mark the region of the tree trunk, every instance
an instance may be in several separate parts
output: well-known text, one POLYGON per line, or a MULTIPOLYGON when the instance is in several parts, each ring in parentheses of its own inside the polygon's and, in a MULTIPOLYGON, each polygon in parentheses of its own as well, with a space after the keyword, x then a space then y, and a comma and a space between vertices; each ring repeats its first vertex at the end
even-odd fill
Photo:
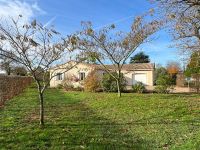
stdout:
POLYGON ((43 93, 40 92, 39 94, 40 106, 40 126, 44 126, 44 102, 43 93))
POLYGON ((117 82, 118 93, 118 97, 121 97, 121 90, 119 78, 117 82))
POLYGON ((118 93, 118 97, 121 97, 121 72, 119 64, 118 65, 118 76, 117 83, 118 93))
POLYGON ((33 76, 35 81, 37 84, 38 91, 39 95, 40 111, 39 115, 40 117, 40 126, 43 127, 44 125, 44 89, 43 91, 39 80, 37 79, 35 73, 33 76))
POLYGON ((196 81, 196 85, 197 93, 199 93, 200 83, 199 76, 197 75, 196 81))
POLYGON ((12 68, 8 67, 6 73, 7 71, 7 75, 10 75, 11 73, 11 69, 12 68))

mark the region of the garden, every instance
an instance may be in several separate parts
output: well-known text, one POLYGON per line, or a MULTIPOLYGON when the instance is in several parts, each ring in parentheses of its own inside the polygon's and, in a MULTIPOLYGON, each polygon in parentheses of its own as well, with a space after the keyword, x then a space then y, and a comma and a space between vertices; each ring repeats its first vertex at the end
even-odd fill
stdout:
POLYGON ((0 109, 0 148, 3 149, 86 149, 191 149, 200 149, 200 122, 199 118, 200 110, 200 98, 198 94, 144 94, 122 93, 122 97, 118 98, 115 93, 98 93, 65 91, 62 89, 47 89, 45 96, 44 112, 45 124, 43 128, 38 125, 39 119, 39 102, 37 99, 37 91, 35 87, 30 87, 22 94, 6 102, 5 106, 0 109))

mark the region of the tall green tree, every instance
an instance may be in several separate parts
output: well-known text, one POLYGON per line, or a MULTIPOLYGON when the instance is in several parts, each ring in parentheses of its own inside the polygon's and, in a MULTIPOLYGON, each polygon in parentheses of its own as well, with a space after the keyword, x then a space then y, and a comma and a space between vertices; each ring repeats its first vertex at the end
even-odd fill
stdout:
POLYGON ((132 57, 130 59, 130 63, 149 63, 150 61, 150 59, 148 55, 147 56, 144 52, 140 52, 138 53, 132 57))
POLYGON ((199 94, 200 88, 200 51, 195 51, 197 52, 194 52, 191 56, 190 60, 185 71, 185 75, 188 77, 192 77, 194 80, 195 85, 194 86, 199 94))
POLYGON ((13 61, 10 59, 6 57, 0 56, 0 69, 5 71, 7 75, 10 75, 12 70, 13 65, 13 61))
POLYGON ((158 64, 156 68, 155 67, 154 76, 154 83, 156 83, 156 82, 160 76, 163 76, 168 74, 167 71, 168 70, 164 67, 158 64))

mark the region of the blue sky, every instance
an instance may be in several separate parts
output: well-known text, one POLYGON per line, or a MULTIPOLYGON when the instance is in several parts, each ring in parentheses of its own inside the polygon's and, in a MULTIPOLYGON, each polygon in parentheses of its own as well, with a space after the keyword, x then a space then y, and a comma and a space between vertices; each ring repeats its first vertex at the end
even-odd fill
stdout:
MULTIPOLYGON (((128 31, 131 25, 134 16, 146 12, 154 6, 146 0, 83 0, 34 0, 0 0, 0 15, 11 15, 15 16, 18 13, 23 13, 26 19, 29 20, 35 18, 44 24, 48 25, 53 24, 59 32, 60 31, 63 35, 72 33, 80 29, 80 21, 92 21, 94 27, 99 28, 105 25, 115 23, 119 30, 128 31)), ((163 30, 158 32, 155 36, 156 40, 148 44, 143 45, 137 49, 135 53, 143 51, 150 56, 152 62, 159 63, 163 65, 172 60, 179 61, 176 49, 169 48, 171 43, 172 45, 171 38, 166 31, 163 30)))

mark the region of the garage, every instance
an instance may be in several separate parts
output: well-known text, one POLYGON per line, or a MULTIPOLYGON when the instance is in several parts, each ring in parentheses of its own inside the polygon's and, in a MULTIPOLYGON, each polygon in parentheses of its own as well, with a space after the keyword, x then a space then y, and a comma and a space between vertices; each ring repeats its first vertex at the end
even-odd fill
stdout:
POLYGON ((136 73, 138 74, 133 74, 133 84, 136 84, 137 82, 141 82, 146 85, 147 85, 147 74, 143 73, 136 73))

